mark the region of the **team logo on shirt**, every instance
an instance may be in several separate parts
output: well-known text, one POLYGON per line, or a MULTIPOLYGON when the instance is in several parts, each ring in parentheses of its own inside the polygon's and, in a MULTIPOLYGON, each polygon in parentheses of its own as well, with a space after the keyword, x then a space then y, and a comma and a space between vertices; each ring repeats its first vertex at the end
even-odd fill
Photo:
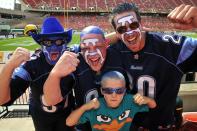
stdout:
POLYGON ((131 65, 130 68, 132 70, 143 70, 143 66, 139 66, 131 65))
POLYGON ((118 117, 113 119, 111 116, 103 115, 98 115, 97 117, 97 121, 103 124, 97 124, 93 125, 93 128, 98 129, 96 130, 111 131, 117 131, 121 129, 123 127, 124 127, 125 124, 130 123, 131 123, 133 119, 129 117, 129 115, 131 111, 132 110, 126 110, 122 112, 118 117))

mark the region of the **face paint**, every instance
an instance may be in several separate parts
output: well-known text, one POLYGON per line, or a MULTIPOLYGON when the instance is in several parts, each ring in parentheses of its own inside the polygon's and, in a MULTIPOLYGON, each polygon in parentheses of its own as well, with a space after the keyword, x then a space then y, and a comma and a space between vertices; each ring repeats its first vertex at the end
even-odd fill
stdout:
POLYGON ((138 29, 128 31, 122 34, 121 33, 121 37, 124 43, 127 43, 125 39, 125 35, 131 35, 135 32, 138 32, 140 34, 139 39, 141 39, 141 33, 140 28, 136 28, 138 29))
POLYGON ((61 46, 58 46, 54 44, 53 45, 48 47, 46 46, 42 46, 43 52, 47 61, 50 65, 55 65, 57 61, 58 61, 60 57, 67 48, 67 45, 65 44, 61 46))
POLYGON ((86 45, 84 46, 88 46, 91 42, 92 43, 94 47, 96 44, 96 42, 100 41, 97 39, 86 39, 82 42, 86 45))
POLYGON ((126 22, 131 23, 133 22, 134 16, 128 15, 130 16, 121 17, 123 18, 118 19, 117 23, 122 25, 123 26, 127 25, 126 24, 126 22))
MULTIPOLYGON (((100 50, 100 49, 97 48, 93 51, 95 52, 89 52, 91 51, 87 49, 84 53, 84 57, 87 63, 90 65, 92 63, 89 63, 88 58, 88 56, 92 56, 99 55, 100 59, 100 63, 101 65, 104 61, 104 58, 100 50)), ((96 46, 96 42, 100 41, 97 39, 86 39, 83 41, 84 45, 85 46, 89 46, 89 44, 93 44, 91 45, 96 46)))

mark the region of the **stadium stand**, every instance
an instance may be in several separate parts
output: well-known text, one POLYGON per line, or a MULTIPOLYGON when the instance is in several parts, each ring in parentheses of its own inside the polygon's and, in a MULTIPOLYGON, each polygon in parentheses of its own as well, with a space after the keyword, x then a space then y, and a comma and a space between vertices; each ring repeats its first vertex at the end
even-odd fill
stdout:
MULTIPOLYGON (((134 2, 139 8, 142 15, 142 24, 144 27, 151 28, 151 30, 161 31, 165 31, 172 30, 173 25, 166 18, 166 16, 172 9, 181 4, 188 4, 197 5, 197 0, 144 0, 19 0, 24 3, 26 8, 22 11, 15 11, 4 9, 0 9, 0 23, 10 25, 11 28, 19 28, 23 29, 27 24, 34 24, 40 27, 42 22, 45 17, 49 16, 53 16, 57 17, 65 28, 70 27, 76 30, 82 30, 85 26, 92 25, 97 25, 104 29, 107 33, 113 31, 111 24, 109 22, 109 12, 118 4, 124 2, 134 2), (8 14, 5 18, 3 14, 8 14), (6 17, 9 16, 10 18, 6 17)), ((183 77, 182 86, 181 90, 179 94, 185 101, 184 110, 187 111, 196 111, 197 104, 193 100, 191 104, 191 99, 197 98, 196 93, 197 95, 196 85, 197 79, 197 75, 191 73, 188 75, 183 77), (189 85, 185 84, 186 81, 192 83, 189 85), (192 87, 187 89, 186 86, 192 87), (192 84, 194 78, 195 82, 192 84)), ((13 108, 20 106, 28 108, 29 89, 10 107, 4 107, 0 106, 0 118, 29 117, 27 110, 22 110, 13 112, 13 108)))

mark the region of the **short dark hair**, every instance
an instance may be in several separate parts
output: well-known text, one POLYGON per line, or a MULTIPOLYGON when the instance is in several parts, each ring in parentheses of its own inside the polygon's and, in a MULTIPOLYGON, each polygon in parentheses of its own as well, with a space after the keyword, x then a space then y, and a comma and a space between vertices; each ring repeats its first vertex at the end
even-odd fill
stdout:
POLYGON ((131 2, 132 3, 123 2, 125 3, 122 3, 116 6, 112 11, 110 19, 111 23, 115 30, 116 26, 114 21, 114 17, 118 14, 120 14, 126 12, 131 11, 135 12, 137 17, 138 21, 141 21, 141 17, 137 6, 136 7, 135 3, 131 2))

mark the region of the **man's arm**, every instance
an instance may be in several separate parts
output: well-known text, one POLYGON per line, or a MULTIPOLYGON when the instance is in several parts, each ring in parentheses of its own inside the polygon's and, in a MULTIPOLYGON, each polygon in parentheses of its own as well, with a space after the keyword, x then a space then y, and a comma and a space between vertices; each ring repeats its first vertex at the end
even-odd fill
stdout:
POLYGON ((189 5, 181 4, 183 5, 181 5, 177 7, 172 11, 169 13, 168 18, 170 20, 174 23, 174 27, 178 29, 186 30, 190 30, 191 29, 197 28, 197 7, 189 5))
POLYGON ((13 72, 15 68, 16 68, 22 63, 30 59, 30 54, 28 50, 23 48, 19 48, 21 47, 17 48, 14 52, 12 56, 7 63, 8 64, 5 64, 0 73, 0 105, 2 105, 6 103, 11 99, 10 92, 10 83, 12 75, 13 72))
POLYGON ((105 37, 107 41, 108 44, 111 45, 109 44, 114 44, 119 40, 116 34, 116 32, 112 32, 110 33, 105 35, 105 37))
POLYGON ((69 126, 73 126, 77 124, 80 118, 83 114, 85 112, 92 109, 96 109, 99 108, 100 104, 97 98, 94 98, 94 99, 87 103, 83 105, 79 108, 75 110, 67 117, 66 121, 66 125, 69 126))
POLYGON ((60 58, 50 73, 44 85, 44 89, 43 90, 44 94, 44 98, 48 106, 56 105, 57 104, 63 100, 63 97, 61 93, 60 83, 61 79, 62 78, 68 75, 74 71, 75 71, 77 66, 78 66, 79 61, 77 57, 77 54, 71 52, 65 51, 63 55, 60 58))

